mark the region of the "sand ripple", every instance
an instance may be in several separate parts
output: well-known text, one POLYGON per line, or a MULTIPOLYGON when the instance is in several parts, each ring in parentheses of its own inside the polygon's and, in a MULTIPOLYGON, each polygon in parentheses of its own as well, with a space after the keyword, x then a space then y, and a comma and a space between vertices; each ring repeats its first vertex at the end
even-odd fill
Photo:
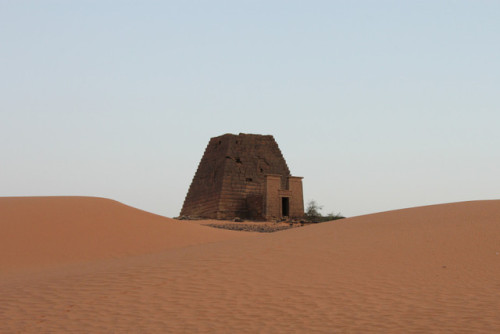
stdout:
POLYGON ((468 205, 460 204, 428 209, 421 208, 350 219, 271 234, 168 250, 160 253, 75 265, 64 265, 50 271, 38 271, 5 275, 0 282, 0 333, 52 333, 56 332, 95 333, 291 333, 495 333, 500 332, 500 241, 500 203, 491 201, 468 205), (438 219, 428 219, 430 214, 437 215, 438 219))

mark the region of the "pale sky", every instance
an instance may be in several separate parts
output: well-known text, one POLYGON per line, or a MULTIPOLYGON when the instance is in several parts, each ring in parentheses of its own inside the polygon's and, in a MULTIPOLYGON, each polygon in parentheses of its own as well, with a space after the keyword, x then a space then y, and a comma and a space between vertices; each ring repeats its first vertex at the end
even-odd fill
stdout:
POLYGON ((322 213, 337 212, 350 216, 415 206, 459 201, 500 198, 500 1, 100 1, 0 1, 0 196, 82 195, 112 198, 138 208, 171 217, 178 215, 194 173, 210 138, 227 133, 274 134, 293 175, 303 176, 305 202, 313 199, 325 207, 322 213))

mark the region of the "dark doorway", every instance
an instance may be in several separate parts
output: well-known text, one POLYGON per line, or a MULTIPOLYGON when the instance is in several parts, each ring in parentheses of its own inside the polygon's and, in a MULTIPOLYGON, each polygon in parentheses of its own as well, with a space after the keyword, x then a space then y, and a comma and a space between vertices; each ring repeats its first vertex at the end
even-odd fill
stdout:
POLYGON ((289 217, 289 197, 282 197, 282 217, 289 217))

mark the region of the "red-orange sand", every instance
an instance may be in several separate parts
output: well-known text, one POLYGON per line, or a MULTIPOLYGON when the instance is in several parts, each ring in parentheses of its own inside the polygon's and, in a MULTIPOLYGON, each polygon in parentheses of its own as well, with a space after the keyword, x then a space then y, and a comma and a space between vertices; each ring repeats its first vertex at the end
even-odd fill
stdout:
POLYGON ((216 230, 206 227, 201 228, 192 224, 183 224, 178 221, 133 208, 112 200, 92 197, 18 197, 0 198, 0 271, 25 267, 86 261, 150 253, 176 248, 245 236, 244 234, 223 230, 216 230))
POLYGON ((180 222, 146 213, 109 200, 90 198, 1 198, 0 206, 0 333, 345 333, 500 333, 500 201, 475 201, 414 208, 363 216, 267 234, 226 231, 184 221, 180 222))

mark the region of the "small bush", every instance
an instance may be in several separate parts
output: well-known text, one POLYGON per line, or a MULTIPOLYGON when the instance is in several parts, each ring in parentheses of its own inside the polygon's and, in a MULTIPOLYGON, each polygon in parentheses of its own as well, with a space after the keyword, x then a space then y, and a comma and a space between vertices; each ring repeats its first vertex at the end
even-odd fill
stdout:
POLYGON ((323 206, 320 206, 316 201, 312 200, 310 201, 309 201, 305 211, 305 219, 312 222, 322 222, 341 219, 345 218, 340 212, 336 214, 332 213, 330 213, 325 216, 322 215, 320 211, 322 210, 323 206))

